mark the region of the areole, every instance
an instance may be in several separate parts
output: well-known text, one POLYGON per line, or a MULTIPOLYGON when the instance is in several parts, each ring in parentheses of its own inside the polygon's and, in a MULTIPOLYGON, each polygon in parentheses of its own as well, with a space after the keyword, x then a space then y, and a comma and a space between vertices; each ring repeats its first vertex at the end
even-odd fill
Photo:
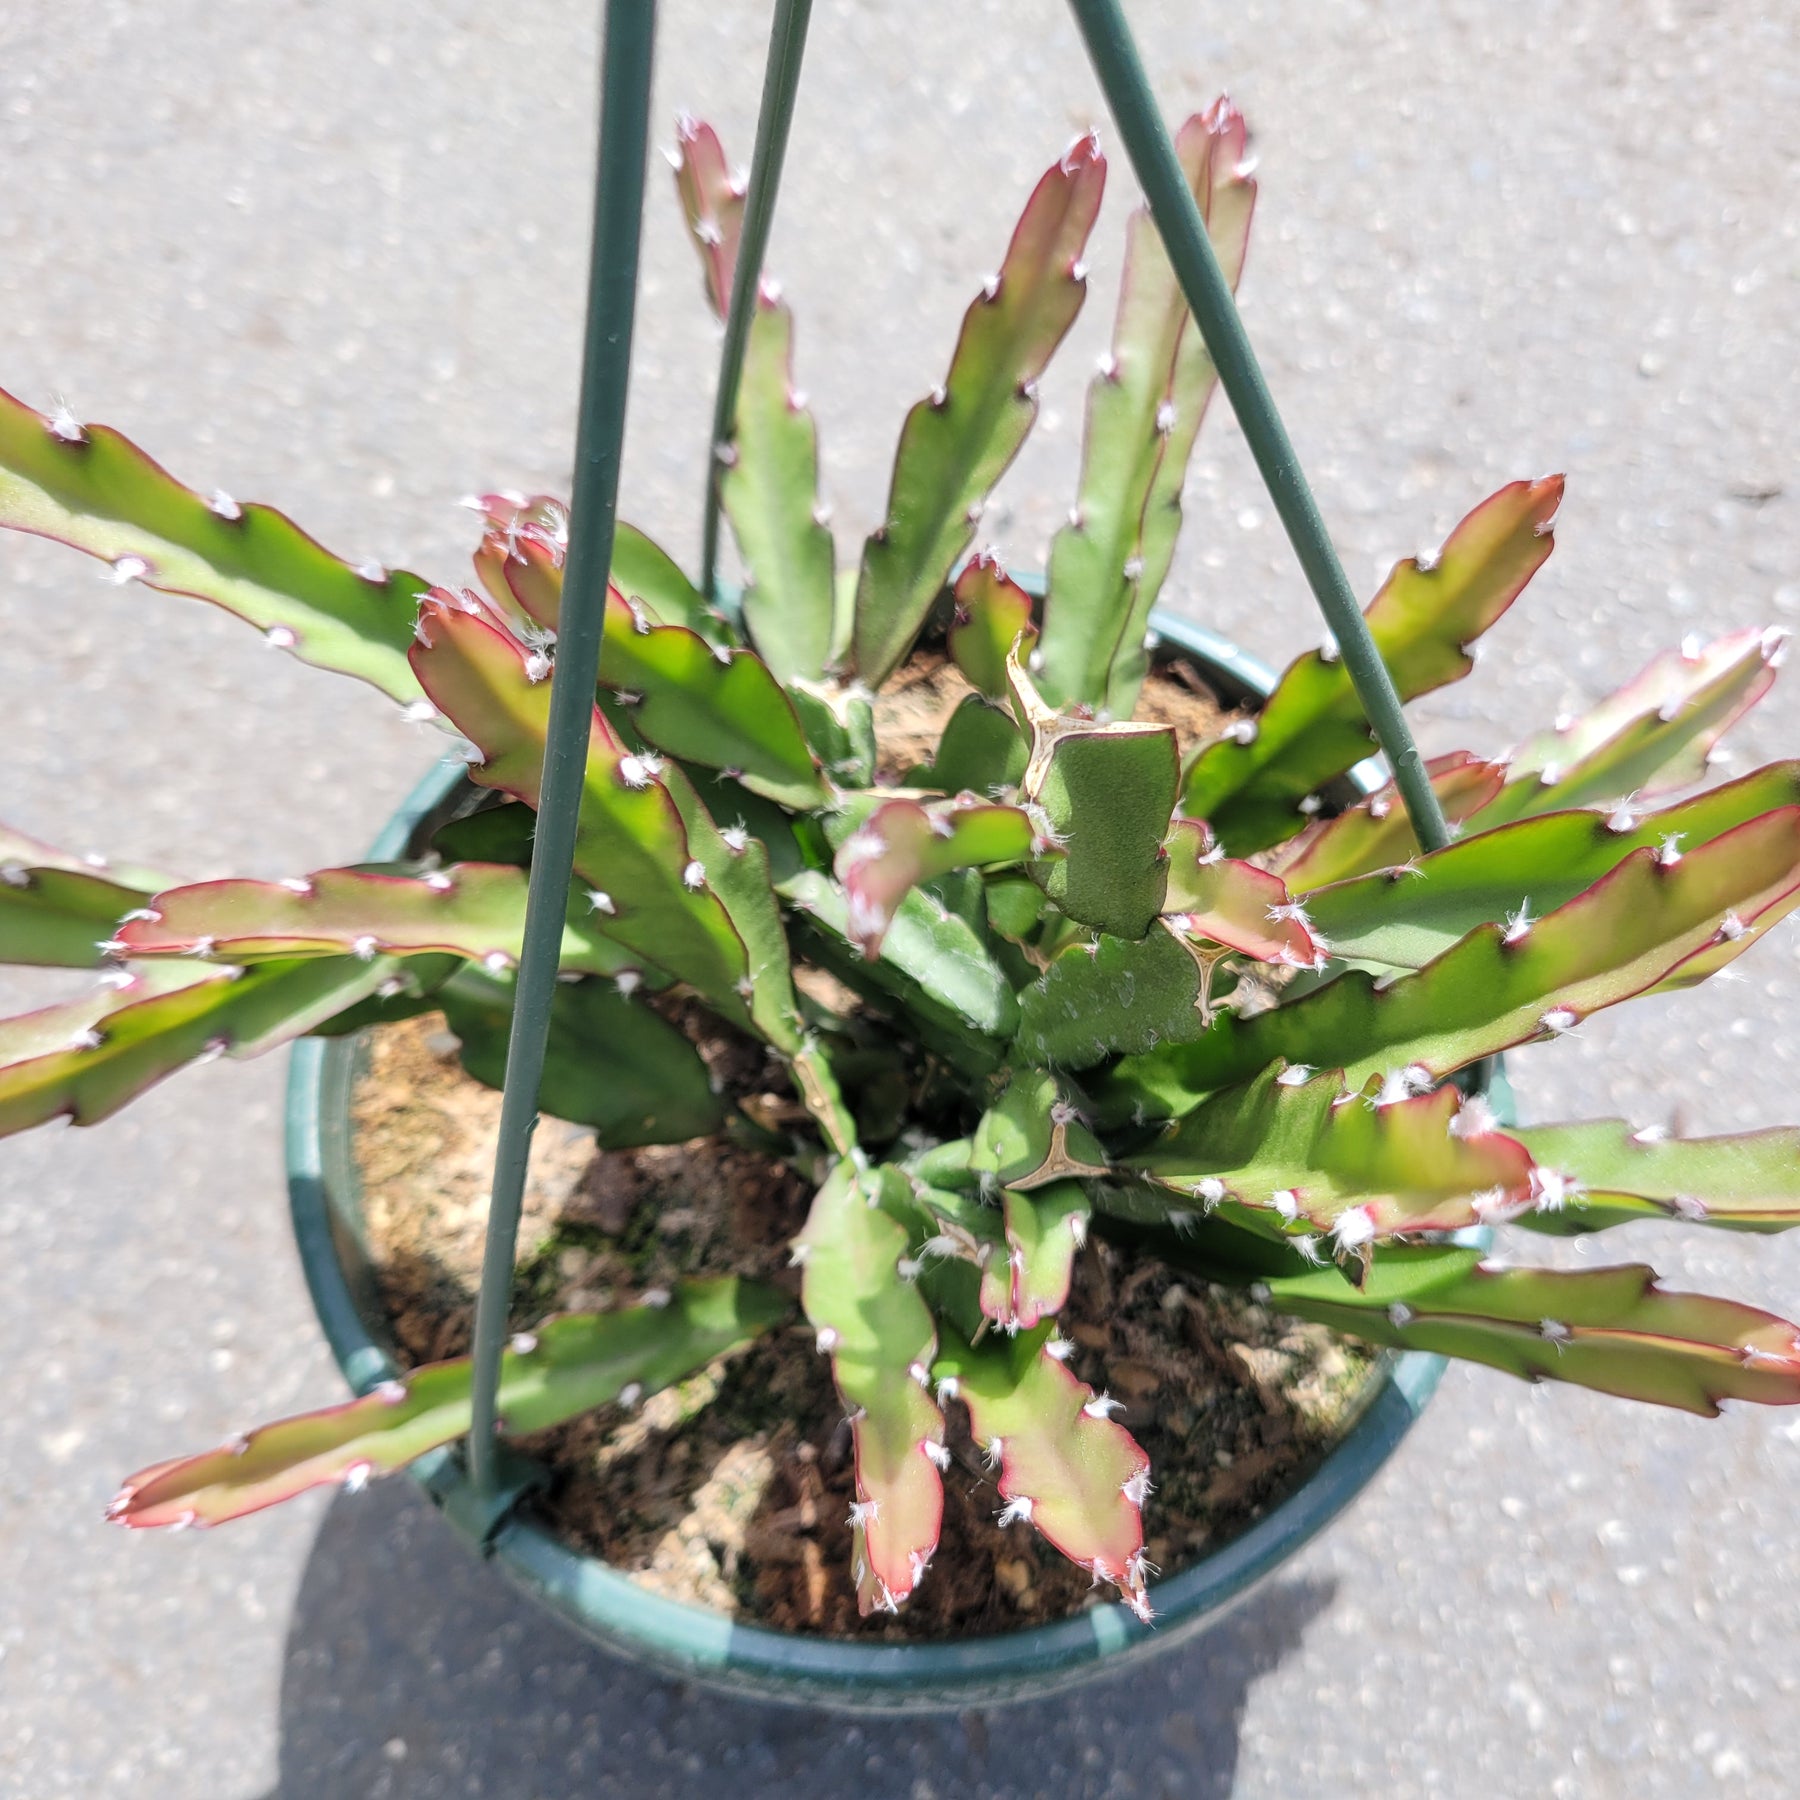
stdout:
MULTIPOLYGON (((412 1475, 470 1546, 490 1556, 513 1582, 591 1638, 628 1657, 680 1677, 781 1702, 866 1711, 927 1710, 1033 1698, 1124 1667, 1184 1643, 1253 1589, 1337 1516, 1380 1469, 1436 1389, 1445 1363, 1434 1354, 1388 1354, 1360 1416, 1307 1480, 1241 1536, 1151 1590, 1158 1622, 1146 1630, 1123 1604, 1102 1604, 1055 1624, 978 1639, 895 1645, 802 1637, 750 1625, 654 1594, 504 1506, 520 1489, 502 1487, 500 1506, 481 1500, 458 1449, 439 1450, 413 1464, 412 1475)), ((306 1039, 293 1049, 287 1106, 287 1170, 296 1239, 314 1306, 334 1355, 353 1391, 365 1393, 398 1372, 362 1234, 361 1191, 353 1154, 349 1109, 356 1041, 306 1039)), ((1159 610, 1151 621, 1167 652, 1182 653, 1228 702, 1261 699, 1273 685, 1272 671, 1206 629, 1159 610)), ((461 763, 435 766, 396 814, 368 854, 376 861, 404 856, 439 817, 463 780, 461 763)), ((1375 784, 1365 768, 1352 778, 1366 791, 1375 784)))

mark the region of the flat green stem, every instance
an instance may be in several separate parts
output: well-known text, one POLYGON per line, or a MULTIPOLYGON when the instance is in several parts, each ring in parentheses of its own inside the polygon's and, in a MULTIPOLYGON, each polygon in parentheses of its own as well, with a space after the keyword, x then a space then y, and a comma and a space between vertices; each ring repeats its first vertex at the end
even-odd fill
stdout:
POLYGON ((732 439, 746 348, 795 103, 813 0, 776 0, 743 224, 741 229, 715 403, 706 481, 699 590, 709 602, 715 601, 721 500, 719 453, 732 439))
POLYGON ((469 1467, 478 1492, 492 1492, 498 1478, 495 1439, 496 1396, 506 1333, 523 1191, 545 1057, 590 736, 614 528, 635 306, 655 24, 655 0, 607 0, 593 234, 571 518, 542 784, 475 1327, 469 1467))
POLYGON ((1371 638, 1267 385, 1179 165, 1119 0, 1069 0, 1089 55, 1179 281, 1270 494, 1393 773, 1419 842, 1430 850, 1449 842, 1448 829, 1403 714, 1395 686, 1371 638))

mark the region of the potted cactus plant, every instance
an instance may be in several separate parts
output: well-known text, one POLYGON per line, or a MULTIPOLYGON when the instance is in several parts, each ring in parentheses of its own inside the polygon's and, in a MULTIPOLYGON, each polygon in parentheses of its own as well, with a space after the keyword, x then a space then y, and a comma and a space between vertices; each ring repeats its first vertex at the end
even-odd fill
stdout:
MULTIPOLYGON (((1800 901, 1800 765, 1780 764, 1692 795, 1719 735, 1770 687, 1781 644, 1758 629, 1670 652, 1598 708, 1497 758, 1457 752, 1428 769, 1457 841, 1424 854, 1393 789, 1352 778, 1373 747, 1356 693, 1330 643, 1299 657, 1255 705, 1228 652, 1153 610, 1172 559, 1183 476, 1215 375, 1147 214, 1131 220, 1113 344, 1091 386, 1080 493, 1036 583, 975 548, 983 502, 1033 424, 1036 381, 1081 307, 1106 163, 1087 137, 1049 166, 965 319, 944 381, 906 417, 886 519, 844 571, 819 508, 816 431, 792 383, 793 317, 771 285, 758 296, 736 417, 716 478, 747 572, 739 603, 702 591, 645 535, 619 529, 543 1104, 618 1150, 732 1132, 813 1190, 787 1285, 713 1274, 601 1311, 528 1321, 504 1359, 499 1410, 515 1437, 669 1386, 771 1332, 805 1330, 849 1411, 853 1482, 847 1579, 876 1623, 905 1608, 939 1554, 946 1476, 965 1437, 985 1453, 1000 1519, 1045 1540, 1123 1604, 1091 1614, 1086 1657, 1134 1647, 1160 1605, 1143 1524, 1157 1474, 1110 1396, 1081 1381, 1058 1320, 1093 1239, 1387 1350, 1369 1393, 1446 1355, 1693 1411, 1800 1400, 1800 1333, 1734 1300, 1664 1292, 1646 1267, 1527 1267, 1495 1261, 1483 1233, 1581 1233, 1644 1217, 1771 1232, 1800 1219, 1794 1133, 1682 1142, 1608 1123, 1507 1126, 1485 1096, 1499 1054, 1570 1031, 1597 1008, 1694 984, 1729 964, 1800 901), (792 1083, 794 1104, 776 1124, 750 1117, 701 1057, 706 1029, 756 1043, 792 1083), (1159 639, 1228 703, 1198 742, 1142 705, 1159 639), (926 661, 947 701, 927 741, 893 732, 882 692, 926 661)), ((474 588, 339 562, 273 510, 187 491, 116 433, 0 398, 0 522, 100 556, 118 579, 216 602, 307 663, 364 679, 463 743, 372 862, 267 881, 176 883, 8 838, 0 878, 0 958, 100 970, 90 995, 0 1025, 0 1127, 96 1122, 184 1063, 441 1012, 476 1077, 499 1079, 542 773, 568 519, 551 499, 484 495, 474 588)), ((354 1221, 331 1215, 311 1180, 300 1205, 309 1275, 358 1398, 130 1476, 110 1510, 127 1527, 216 1525, 313 1487, 418 1467, 449 1496, 471 1407, 467 1360, 399 1366, 353 1290, 354 1221)), ((1366 618, 1403 698, 1453 682, 1550 553, 1561 479, 1513 482, 1473 509, 1435 557, 1398 564, 1366 618)), ((1229 277, 1241 268, 1254 200, 1239 114, 1221 102, 1177 134, 1180 162, 1229 277)), ((683 122, 676 179, 715 309, 730 296, 743 194, 709 128, 683 122)), ((513 1537, 517 1570, 592 1622, 625 1587, 527 1530, 513 1537)), ((911 1684, 924 1651, 884 1643, 827 1677, 803 1646, 759 1651, 768 1681, 911 1684)), ((303 1172, 348 1135, 343 1094, 308 1054, 297 1091, 303 1172)), ((662 1620, 675 1662, 730 1660, 711 1626, 662 1620)), ((1367 1474, 1366 1462, 1282 1541, 1289 1548, 1367 1474)))

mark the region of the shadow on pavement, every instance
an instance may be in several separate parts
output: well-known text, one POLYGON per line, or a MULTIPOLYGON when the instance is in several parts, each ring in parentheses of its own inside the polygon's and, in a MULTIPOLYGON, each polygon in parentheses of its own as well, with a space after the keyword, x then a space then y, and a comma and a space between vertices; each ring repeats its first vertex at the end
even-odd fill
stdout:
POLYGON ((1249 1685, 1279 1664, 1334 1595, 1329 1581, 1277 1582, 1191 1644, 1122 1678, 1035 1703, 975 1714, 865 1719, 727 1698, 646 1672, 593 1646, 516 1593, 497 1572, 478 1563, 409 1484, 396 1479, 329 1510, 304 1574, 288 1639, 281 1701, 279 1785, 265 1800, 424 1800, 477 1794, 487 1800, 557 1800, 729 1795, 730 1800, 799 1795, 811 1800, 934 1800, 1145 1796, 1147 1800, 1224 1800, 1233 1786, 1249 1685))

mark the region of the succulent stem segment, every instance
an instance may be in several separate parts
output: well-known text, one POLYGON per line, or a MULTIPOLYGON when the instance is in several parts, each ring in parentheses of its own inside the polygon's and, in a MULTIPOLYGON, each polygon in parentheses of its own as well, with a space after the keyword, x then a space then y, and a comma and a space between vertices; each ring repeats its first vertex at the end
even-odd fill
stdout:
POLYGON ((879 686, 903 660, 956 560, 975 534, 986 495, 1012 460, 1037 417, 1037 380, 1078 313, 1087 291, 1084 252, 1104 188, 1106 166, 1096 137, 1080 138, 1043 176, 1025 208, 1002 263, 970 306, 944 383, 909 412, 898 449, 885 521, 866 542, 856 597, 852 641, 856 669, 869 686, 879 686))
MULTIPOLYGON (((1217 375, 1148 210, 1140 208, 1128 221, 1125 260, 1113 340, 1090 387, 1080 491, 1069 521, 1051 547, 1042 664, 1044 691, 1058 700, 1090 699, 1115 717, 1129 717, 1150 662, 1144 644, 1149 614, 1170 565, 1180 521, 1180 490, 1217 375)), ((1176 154, 1229 284, 1235 288, 1245 257, 1256 190, 1246 162, 1246 127, 1241 114, 1226 99, 1187 121, 1175 136, 1176 154)))
POLYGON ((1715 1417, 1726 1399, 1786 1405, 1800 1403, 1800 1333, 1788 1322, 1736 1302, 1662 1290, 1644 1265, 1572 1270, 1492 1267, 1476 1253, 1440 1247, 1388 1250, 1359 1288, 1333 1268, 1269 1284, 1271 1303, 1300 1316, 1339 1326, 1375 1342, 1428 1349, 1480 1362, 1533 1381, 1567 1381, 1612 1394, 1715 1417))
MULTIPOLYGON (((351 1491, 465 1435, 470 1424, 470 1359, 461 1357, 385 1380, 360 1399, 262 1427, 209 1452, 156 1465, 129 1478, 109 1507, 107 1516, 128 1527, 206 1527, 259 1510, 318 1485, 339 1485, 351 1491)), ((789 1311, 781 1296, 729 1278, 679 1285, 661 1306, 642 1305, 605 1315, 567 1315, 516 1337, 503 1359, 499 1401, 504 1429, 516 1436, 542 1430, 635 1391, 651 1394, 760 1335, 789 1311)))
POLYGON ((405 661, 422 580, 369 562, 353 566, 324 550, 280 513, 215 492, 209 501, 178 483, 138 448, 109 427, 40 416, 11 396, 0 392, 0 526, 58 539, 107 563, 115 581, 201 598, 230 611, 261 630, 271 644, 321 668, 358 676, 404 704, 419 696, 405 661))
POLYGON ((944 1437, 942 1417, 929 1391, 929 1372, 937 1342, 932 1313, 915 1288, 899 1278, 898 1266, 907 1249, 906 1227, 881 1207, 880 1184, 900 1179, 894 1170, 866 1178, 846 1159, 819 1190, 794 1252, 804 1265, 803 1304, 850 1413, 856 1468, 856 1499, 852 1514, 855 1577, 861 1611, 894 1610, 912 1593, 937 1549, 943 1505, 939 1463, 944 1437))
MULTIPOLYGON (((1401 561, 1365 611, 1369 629, 1403 701, 1467 676, 1474 664, 1468 646, 1500 618, 1552 552, 1552 525, 1564 491, 1561 476, 1511 483, 1461 520, 1436 554, 1401 561)), ((1303 656, 1286 671, 1247 735, 1227 735, 1203 750, 1184 774, 1182 806, 1189 815, 1206 818, 1231 853, 1244 856, 1289 836, 1307 820, 1301 805, 1372 752, 1374 741, 1350 676, 1334 646, 1303 656)))
POLYGON ((998 1463, 1002 1519, 1028 1523, 1071 1559, 1089 1568, 1097 1582, 1114 1584, 1145 1623, 1153 1616, 1144 1551, 1143 1506, 1151 1489, 1149 1460, 1127 1430, 1095 1406, 1096 1397, 1050 1349, 1053 1327, 1045 1325, 1010 1340, 979 1348, 947 1342, 934 1371, 941 1388, 948 1382, 968 1410, 972 1433, 998 1463))

